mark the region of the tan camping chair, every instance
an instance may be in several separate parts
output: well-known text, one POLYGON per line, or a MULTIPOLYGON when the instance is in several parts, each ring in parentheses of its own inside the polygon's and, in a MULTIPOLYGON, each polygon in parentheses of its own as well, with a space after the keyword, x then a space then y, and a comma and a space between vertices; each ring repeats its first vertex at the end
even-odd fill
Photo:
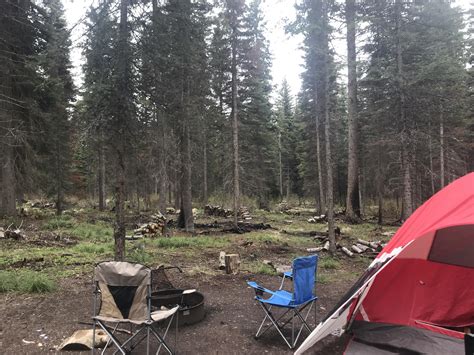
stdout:
MULTIPOLYGON (((102 352, 103 354, 109 346, 115 346, 119 352, 125 355, 130 352, 142 341, 146 339, 146 354, 149 354, 151 334, 159 341, 158 353, 162 346, 171 354, 173 353, 164 340, 179 306, 169 309, 164 309, 151 312, 151 269, 142 265, 127 262, 109 261, 100 263, 95 267, 94 278, 95 289, 94 296, 93 338, 95 334, 96 325, 104 330, 110 338, 102 352), (131 329, 136 329, 130 332, 128 339, 122 342, 117 338, 117 329, 121 323, 129 324, 131 329), (154 326, 157 322, 170 320, 162 337, 154 326)), ((95 338, 92 343, 95 344, 95 338)), ((92 351, 94 355, 94 346, 92 351)))

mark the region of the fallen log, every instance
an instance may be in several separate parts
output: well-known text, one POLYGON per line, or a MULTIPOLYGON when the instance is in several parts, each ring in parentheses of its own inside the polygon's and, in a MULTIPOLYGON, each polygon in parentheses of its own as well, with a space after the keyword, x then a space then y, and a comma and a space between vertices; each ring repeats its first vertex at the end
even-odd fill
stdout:
POLYGON ((323 247, 316 247, 314 248, 307 248, 306 251, 310 253, 319 252, 323 250, 323 247))
POLYGON ((368 246, 360 244, 361 243, 357 243, 356 246, 358 248, 364 252, 368 250, 369 249, 371 250, 368 246))
POLYGON ((346 247, 342 247, 341 249, 343 253, 345 253, 347 256, 352 257, 353 257, 354 254, 348 249, 346 247))
POLYGON ((364 245, 368 247, 370 247, 370 242, 366 241, 367 240, 357 239, 357 243, 364 245))
POLYGON ((313 231, 293 231, 281 230, 281 234, 282 233, 293 236, 306 237, 312 237, 316 239, 323 239, 327 238, 327 232, 313 231))
POLYGON ((363 250, 356 245, 352 245, 351 248, 352 251, 357 253, 360 254, 364 252, 363 250))

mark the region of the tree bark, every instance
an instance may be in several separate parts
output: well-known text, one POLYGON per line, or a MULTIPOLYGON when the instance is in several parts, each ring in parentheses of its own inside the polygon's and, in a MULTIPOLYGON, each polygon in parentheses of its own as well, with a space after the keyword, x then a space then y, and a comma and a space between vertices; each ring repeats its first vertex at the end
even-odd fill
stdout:
POLYGON ((232 10, 231 23, 231 53, 232 51, 231 70, 232 96, 232 109, 231 113, 232 121, 233 145, 233 196, 234 218, 234 226, 238 227, 238 214, 240 207, 240 193, 239 170, 240 163, 239 160, 239 133, 238 110, 237 99, 238 101, 237 68, 237 45, 238 47, 237 38, 238 34, 237 21, 237 15, 235 10, 232 10))
POLYGON ((98 150, 98 184, 99 210, 103 212, 106 208, 106 199, 105 176, 105 163, 104 150, 102 134, 100 134, 98 150))
MULTIPOLYGON (((125 256, 125 224, 124 211, 125 189, 125 175, 126 171, 125 164, 125 144, 122 137, 116 143, 117 174, 115 192, 115 222, 114 229, 115 251, 115 260, 124 260, 125 256)), ((118 47, 119 51, 118 72, 118 96, 122 103, 126 105, 123 101, 127 100, 128 90, 128 72, 127 68, 128 62, 128 51, 127 47, 128 35, 128 27, 127 20, 129 0, 121 0, 120 9, 120 17, 118 47)), ((117 115, 126 115, 123 117, 118 118, 119 131, 125 133, 126 121, 129 119, 128 114, 128 106, 125 112, 118 112, 117 115)))
POLYGON ((280 200, 284 199, 283 198, 283 174, 282 155, 282 148, 281 137, 281 133, 279 130, 278 135, 278 139, 279 159, 279 184, 280 196, 280 200))
MULTIPOLYGON (((14 130, 13 111, 7 99, 0 102, 0 121, 2 124, 0 131, 0 192, 0 217, 13 216, 16 214, 16 183, 14 167, 14 130)), ((10 74, 7 68, 4 78, 0 76, 0 92, 6 97, 12 97, 12 84, 10 74)))
MULTIPOLYGON (((319 201, 318 210, 319 214, 325 213, 325 202, 324 185, 322 171, 322 156, 320 140, 320 116, 319 109, 316 109, 315 122, 316 120, 316 152, 318 175, 318 186, 319 190, 318 203, 319 201)), ((317 98, 315 101, 315 105, 319 106, 317 98)))
POLYGON ((322 44, 323 56, 324 60, 322 69, 321 67, 323 82, 322 96, 320 102, 322 106, 321 111, 324 115, 325 125, 325 137, 326 159, 327 179, 326 183, 327 187, 327 201, 328 237, 330 244, 330 252, 335 255, 336 247, 334 225, 333 174, 333 162, 331 152, 331 116, 329 110, 329 46, 328 5, 327 1, 323 1, 322 24, 322 28, 323 32, 322 36, 323 40, 322 44))
POLYGON ((347 45, 348 83, 348 171, 346 209, 346 216, 350 219, 356 220, 360 218, 360 208, 358 188, 358 124, 357 101, 357 78, 356 55, 356 7, 355 0, 346 0, 347 45))
POLYGON ((207 137, 205 134, 204 138, 203 159, 203 202, 204 206, 207 205, 208 201, 208 179, 207 172, 208 168, 207 155, 207 137))
POLYGON ((14 216, 16 212, 15 189, 16 185, 14 169, 14 160, 13 156, 14 152, 10 138, 6 136, 2 149, 3 147, 2 157, 0 157, 0 194, 0 217, 10 216, 14 216))
POLYGON ((190 135, 188 123, 187 122, 185 129, 185 141, 183 162, 184 164, 182 191, 182 204, 184 209, 185 223, 185 230, 188 232, 194 232, 194 218, 192 208, 192 192, 191 169, 191 156, 190 135))
POLYGON ((435 193, 435 186, 434 175, 433 156, 432 140, 431 131, 432 133, 431 125, 431 121, 429 121, 428 135, 429 141, 429 156, 430 174, 431 190, 431 194, 434 195, 435 193))
POLYGON ((401 0, 396 0, 397 21, 396 30, 397 40, 396 51, 398 80, 399 102, 399 120, 401 127, 401 152, 402 160, 403 182, 403 194, 402 199, 403 203, 402 212, 402 220, 406 220, 413 212, 412 195, 411 163, 410 154, 410 143, 408 123, 406 122, 405 101, 405 91, 404 82, 402 48, 401 37, 402 15, 402 5, 401 0))

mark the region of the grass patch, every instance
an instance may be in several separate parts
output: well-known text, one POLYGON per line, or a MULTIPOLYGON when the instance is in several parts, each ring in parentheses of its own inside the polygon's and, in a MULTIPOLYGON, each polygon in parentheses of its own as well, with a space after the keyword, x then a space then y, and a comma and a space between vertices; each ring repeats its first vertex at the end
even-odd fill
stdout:
POLYGON ((113 228, 105 223, 101 222, 95 224, 85 223, 81 223, 77 225, 69 231, 71 234, 76 236, 81 239, 93 240, 100 241, 110 241, 113 235, 113 228))
POLYGON ((66 229, 73 228, 75 225, 75 221, 73 217, 69 215, 63 215, 59 216, 55 216, 51 218, 46 222, 43 224, 43 228, 47 230, 51 230, 66 229))
POLYGON ((149 242, 158 248, 169 249, 174 249, 190 247, 209 248, 220 248, 228 246, 230 243, 230 239, 226 237, 213 237, 207 236, 193 237, 173 236, 175 237, 163 238, 157 238, 149 242))
POLYGON ((32 293, 44 293, 53 291, 56 287, 56 283, 46 275, 41 273, 27 270, 20 271, 0 271, 0 293, 9 292, 32 293))
POLYGON ((254 274, 261 274, 273 276, 278 274, 277 273, 274 269, 274 268, 268 265, 261 262, 253 262, 248 264, 243 268, 254 274))
POLYGON ((326 284, 332 281, 330 276, 319 273, 318 275, 317 273, 317 283, 326 284))
POLYGON ((149 265, 152 263, 155 258, 150 254, 146 252, 137 250, 130 253, 127 256, 128 261, 129 261, 145 265, 149 265))
POLYGON ((102 244, 86 243, 80 243, 72 248, 73 251, 78 253, 91 254, 96 254, 96 255, 109 253, 113 251, 113 245, 109 243, 102 244))
POLYGON ((340 268, 340 263, 336 259, 329 257, 327 258, 325 258, 319 261, 319 267, 329 270, 334 270, 340 268))

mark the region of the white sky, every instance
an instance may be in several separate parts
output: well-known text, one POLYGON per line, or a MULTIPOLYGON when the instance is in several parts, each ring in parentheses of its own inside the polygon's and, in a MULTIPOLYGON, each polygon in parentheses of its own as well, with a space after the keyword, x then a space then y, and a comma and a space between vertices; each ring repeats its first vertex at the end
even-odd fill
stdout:
MULTIPOLYGON (((267 25, 267 37, 270 43, 270 48, 273 58, 272 75, 274 84, 279 86, 284 78, 286 78, 290 86, 293 95, 296 95, 300 88, 300 75, 302 71, 303 59, 302 57, 303 53, 300 48, 302 40, 302 36, 289 36, 285 34, 284 27, 286 21, 294 19, 295 15, 294 4, 296 0, 264 0, 262 5, 267 25)), ((71 34, 73 43, 72 60, 74 67, 73 73, 76 83, 80 85, 81 79, 81 70, 80 66, 82 61, 81 49, 79 47, 83 33, 83 26, 74 26, 84 18, 87 10, 97 0, 63 0, 64 5, 66 12, 66 18, 70 28, 73 27, 71 34)), ((345 55, 346 51, 344 39, 341 37, 333 43, 339 60, 345 60, 345 55)), ((472 0, 456 0, 455 4, 467 9, 473 4, 472 0)))

